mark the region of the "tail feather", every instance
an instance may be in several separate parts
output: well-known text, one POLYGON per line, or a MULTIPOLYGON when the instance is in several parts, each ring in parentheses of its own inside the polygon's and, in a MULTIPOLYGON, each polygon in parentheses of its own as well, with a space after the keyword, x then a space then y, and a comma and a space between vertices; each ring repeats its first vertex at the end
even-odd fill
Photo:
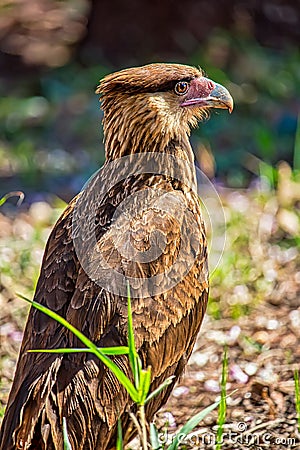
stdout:
MULTIPOLYGON (((57 378, 57 373, 61 363, 61 357, 56 357, 48 369, 43 373, 30 385, 24 381, 17 391, 12 390, 1 429, 0 450, 14 450, 18 449, 27 450, 32 450, 33 440, 36 440, 36 430, 38 423, 45 423, 45 414, 49 419, 54 416, 53 411, 46 405, 49 401, 49 397, 54 384, 57 378)), ((38 427, 42 431, 39 437, 44 443, 47 449, 52 447, 47 447, 47 443, 49 443, 49 432, 46 427, 38 427)), ((40 450, 44 447, 39 446, 40 450)))

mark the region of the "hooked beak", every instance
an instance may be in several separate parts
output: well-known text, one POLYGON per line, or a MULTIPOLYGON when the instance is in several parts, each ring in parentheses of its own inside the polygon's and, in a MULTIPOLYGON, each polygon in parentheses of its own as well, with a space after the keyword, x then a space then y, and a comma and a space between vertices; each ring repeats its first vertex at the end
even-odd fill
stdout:
POLYGON ((233 109, 233 99, 227 89, 223 86, 208 79, 202 76, 198 81, 195 80, 193 87, 192 85, 189 93, 181 105, 182 107, 191 106, 207 107, 212 108, 228 109, 229 113, 231 113, 233 109))

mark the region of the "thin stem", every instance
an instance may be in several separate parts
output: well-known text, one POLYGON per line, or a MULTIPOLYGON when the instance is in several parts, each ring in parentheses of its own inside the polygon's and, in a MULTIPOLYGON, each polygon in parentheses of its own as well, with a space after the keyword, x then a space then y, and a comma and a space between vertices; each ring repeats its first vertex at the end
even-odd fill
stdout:
POLYGON ((147 438, 147 430, 146 423, 145 410, 145 406, 140 404, 139 409, 140 422, 142 434, 142 440, 141 442, 142 446, 142 450, 146 450, 148 449, 147 438))
POLYGON ((139 422, 136 416, 129 410, 128 412, 130 417, 136 428, 138 432, 139 437, 142 441, 142 436, 143 436, 141 427, 139 422))

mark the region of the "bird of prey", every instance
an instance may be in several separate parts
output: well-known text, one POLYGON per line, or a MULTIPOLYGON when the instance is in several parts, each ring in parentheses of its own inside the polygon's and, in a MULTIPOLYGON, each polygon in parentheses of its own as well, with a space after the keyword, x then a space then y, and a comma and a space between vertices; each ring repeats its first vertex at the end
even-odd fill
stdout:
MULTIPOLYGON (((205 229, 201 216, 199 196, 192 186, 195 181, 194 161, 189 139, 190 130, 213 108, 233 109, 233 99, 224 87, 205 77, 201 69, 178 64, 155 63, 144 66, 125 69, 104 77, 97 90, 102 104, 106 161, 99 173, 79 195, 72 200, 55 225, 47 242, 34 300, 58 313, 81 331, 99 347, 127 346, 127 295, 121 284, 129 279, 132 296, 132 317, 137 349, 144 367, 151 366, 151 392, 167 378, 174 375, 173 383, 147 404, 145 410, 147 420, 151 421, 155 413, 167 400, 190 356, 206 309, 209 288, 205 229), (104 185, 106 191, 98 194, 104 185)), ((63 418, 66 419, 69 439, 73 450, 109 450, 115 448, 118 418, 120 417, 126 442, 134 435, 128 411, 134 405, 125 389, 107 367, 90 353, 55 354, 51 353, 27 353, 31 349, 48 349, 83 346, 74 335, 54 320, 32 307, 29 313, 14 379, 1 429, 0 450, 63 450, 63 418)), ((112 357, 128 377, 132 377, 127 354, 112 357)))

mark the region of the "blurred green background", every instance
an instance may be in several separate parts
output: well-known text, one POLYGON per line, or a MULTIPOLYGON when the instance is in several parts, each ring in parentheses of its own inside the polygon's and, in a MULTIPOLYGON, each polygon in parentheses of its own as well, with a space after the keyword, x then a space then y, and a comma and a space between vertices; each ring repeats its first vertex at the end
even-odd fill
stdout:
POLYGON ((285 160, 295 169, 299 169, 300 141, 297 145, 297 125, 300 100, 300 3, 296 1, 237 1, 221 0, 176 2, 171 0, 148 1, 30 0, 0 0, 0 195, 12 190, 23 190, 26 194, 27 202, 47 198, 50 192, 67 201, 80 190, 85 181, 104 161, 100 112, 98 99, 94 92, 99 79, 105 74, 125 67, 159 61, 184 63, 201 66, 210 78, 225 85, 233 95, 236 107, 232 116, 222 112, 213 112, 211 119, 192 134, 192 141, 198 163, 208 176, 227 186, 236 188, 250 186, 261 173, 262 167, 273 168, 281 160, 285 160), (267 163, 264 167, 260 161, 267 163))

